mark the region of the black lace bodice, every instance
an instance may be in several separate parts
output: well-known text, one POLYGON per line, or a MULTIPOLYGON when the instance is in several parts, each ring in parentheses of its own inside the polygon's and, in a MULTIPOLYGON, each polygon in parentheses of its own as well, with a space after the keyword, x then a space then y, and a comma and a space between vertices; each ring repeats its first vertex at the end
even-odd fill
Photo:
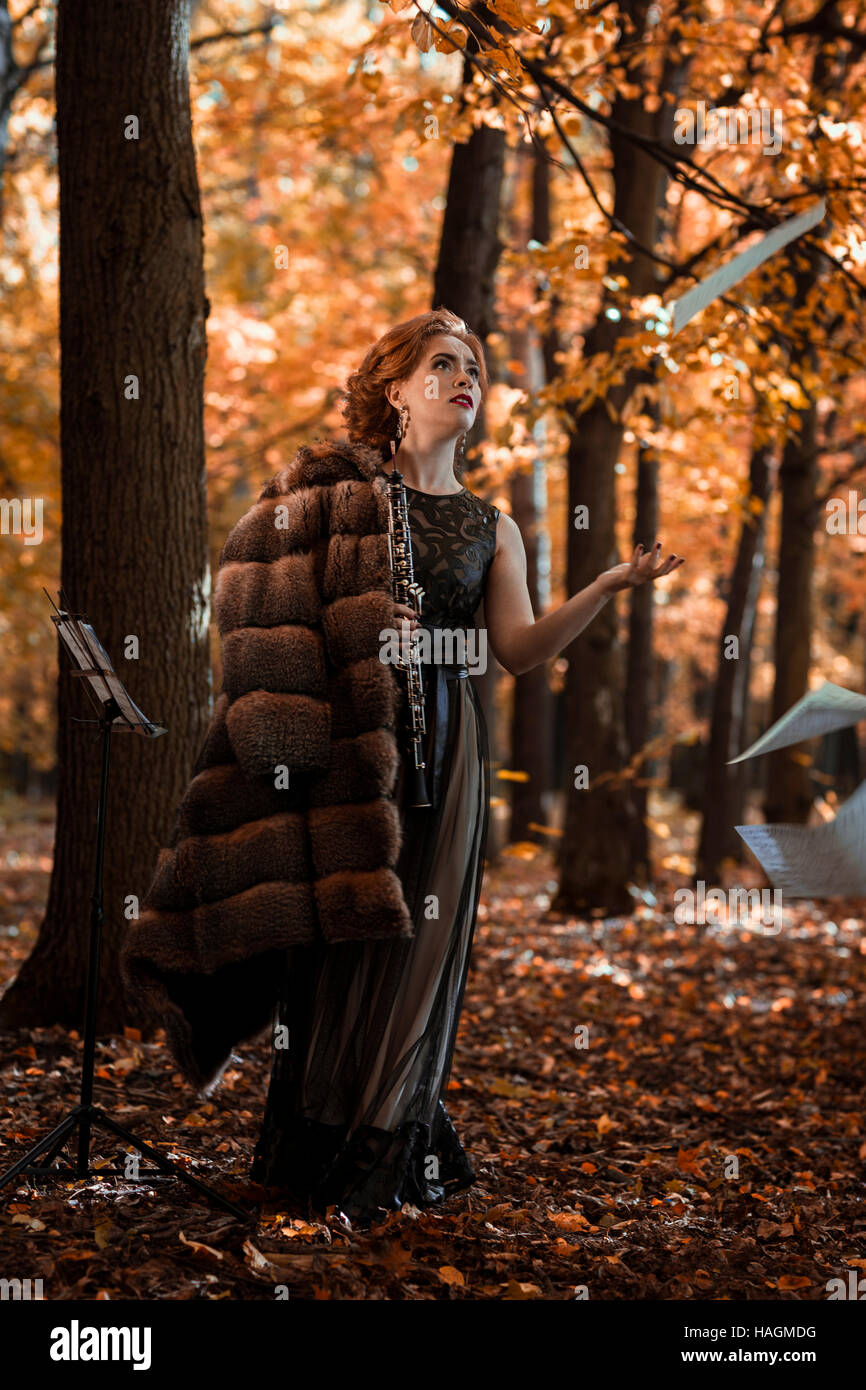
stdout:
POLYGON ((424 591, 421 621, 425 627, 471 627, 477 609, 484 595, 488 571, 496 549, 496 529, 500 509, 464 489, 454 494, 436 495, 418 492, 406 486, 415 579, 424 591))

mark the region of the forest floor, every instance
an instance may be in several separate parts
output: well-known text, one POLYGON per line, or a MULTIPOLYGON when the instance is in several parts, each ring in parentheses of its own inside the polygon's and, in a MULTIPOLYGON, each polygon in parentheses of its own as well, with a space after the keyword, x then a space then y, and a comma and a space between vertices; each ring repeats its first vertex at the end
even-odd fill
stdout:
MULTIPOLYGON (((866 1065, 864 901, 786 905, 781 928, 679 924, 674 919, 674 890, 690 883, 691 820, 673 809, 653 826, 660 849, 657 900, 636 898, 632 916, 586 919, 547 912, 556 876, 551 853, 515 845, 487 870, 447 1105, 479 1180, 435 1214, 404 1207, 368 1232, 347 1230, 334 1212, 321 1220, 276 1202, 258 1209, 246 1175, 262 1118, 269 1066, 268 1038, 240 1047, 213 1098, 198 1103, 160 1041, 142 1043, 135 1034, 98 1045, 96 1102, 252 1212, 247 1226, 193 1198, 179 1181, 140 1187, 107 1179, 12 1189, 0 1195, 0 1277, 41 1278, 46 1299, 361 1299, 826 1300, 828 1280, 866 1274, 863 1083, 866 1065)), ((81 1039, 54 1026, 0 1035, 0 1170, 7 1167, 76 1101, 81 1039)), ((34 939, 47 892, 53 841, 50 807, 30 808, 0 831, 0 987, 11 979, 34 939)))

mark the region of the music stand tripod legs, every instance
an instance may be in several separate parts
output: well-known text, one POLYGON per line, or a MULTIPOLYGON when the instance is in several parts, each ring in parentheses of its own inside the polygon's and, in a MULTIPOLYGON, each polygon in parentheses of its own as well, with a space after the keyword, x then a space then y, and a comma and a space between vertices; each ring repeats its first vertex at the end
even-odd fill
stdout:
MULTIPOLYGON (((242 1221, 247 1221, 250 1214, 166 1157, 123 1126, 93 1101, 96 1031, 96 1014, 103 921, 103 864, 110 747, 113 720, 121 710, 112 696, 102 707, 102 766, 97 818, 97 846, 95 880, 92 898, 80 1100, 59 1124, 0 1177, 0 1189, 24 1172, 49 1178, 69 1176, 81 1179, 90 1176, 89 1154, 92 1131, 97 1127, 111 1132, 151 1160, 157 1167, 159 1176, 177 1177, 211 1201, 242 1221), (74 1168, 55 1168, 50 1166, 76 1130, 78 1134, 77 1160, 74 1168), (45 1165, 34 1165, 33 1160, 44 1155, 45 1165)), ((133 1181, 145 1181, 157 1175, 150 1170, 129 1175, 123 1168, 100 1169, 133 1181)))

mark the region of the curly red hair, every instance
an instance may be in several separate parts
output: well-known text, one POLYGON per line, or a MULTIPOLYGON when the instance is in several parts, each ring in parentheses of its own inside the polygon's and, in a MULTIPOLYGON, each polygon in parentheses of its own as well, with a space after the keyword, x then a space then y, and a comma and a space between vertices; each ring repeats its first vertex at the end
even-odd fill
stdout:
POLYGON ((346 422, 349 441, 377 446, 387 455, 390 440, 397 437, 398 412, 387 399, 386 389, 389 384, 408 378, 418 365, 427 339, 438 334, 454 335, 472 350, 479 364, 479 380, 482 402, 490 385, 482 342, 467 326, 464 320, 446 308, 440 306, 392 328, 376 341, 366 354, 359 368, 347 378, 342 413, 346 422))

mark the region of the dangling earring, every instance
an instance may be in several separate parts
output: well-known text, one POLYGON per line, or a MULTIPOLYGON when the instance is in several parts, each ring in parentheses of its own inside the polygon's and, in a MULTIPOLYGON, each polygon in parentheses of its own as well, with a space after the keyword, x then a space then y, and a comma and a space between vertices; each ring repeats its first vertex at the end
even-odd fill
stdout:
POLYGON ((460 437, 458 443, 455 456, 455 463, 462 467, 465 463, 465 442, 468 435, 464 432, 460 437))
POLYGON ((397 423, 396 439, 389 440, 391 450, 392 460, 396 460, 397 447, 407 431, 409 420, 409 413, 407 405, 400 405, 397 423))

